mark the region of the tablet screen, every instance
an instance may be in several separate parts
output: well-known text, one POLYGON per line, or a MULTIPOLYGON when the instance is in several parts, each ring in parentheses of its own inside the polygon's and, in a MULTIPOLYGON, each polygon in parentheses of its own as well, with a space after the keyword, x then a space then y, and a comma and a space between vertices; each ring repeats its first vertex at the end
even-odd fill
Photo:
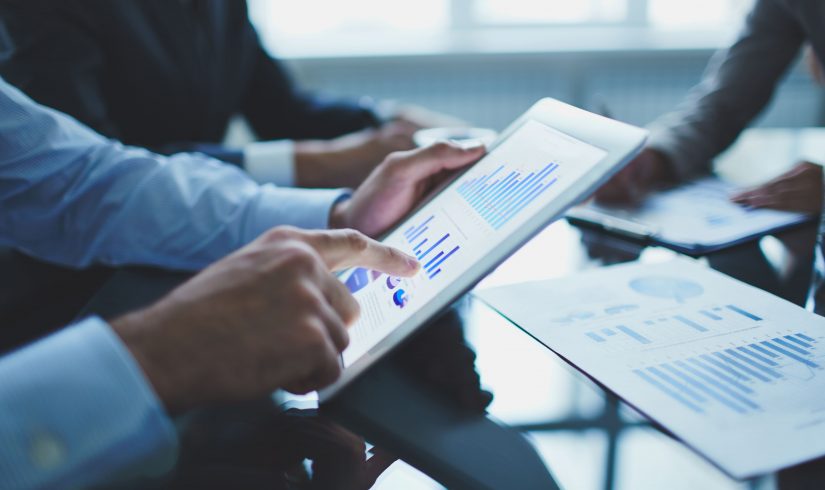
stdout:
POLYGON ((509 137, 385 238, 383 242, 418 258, 422 269, 413 278, 398 278, 361 268, 348 271, 341 277, 361 306, 361 316, 350 329, 350 344, 343 354, 344 367, 352 364, 378 344, 412 315, 440 293, 456 278, 468 272, 478 260, 503 243, 511 232, 530 220, 548 203, 559 196, 579 178, 598 164, 608 154, 604 150, 578 140, 534 120, 528 120, 509 137))

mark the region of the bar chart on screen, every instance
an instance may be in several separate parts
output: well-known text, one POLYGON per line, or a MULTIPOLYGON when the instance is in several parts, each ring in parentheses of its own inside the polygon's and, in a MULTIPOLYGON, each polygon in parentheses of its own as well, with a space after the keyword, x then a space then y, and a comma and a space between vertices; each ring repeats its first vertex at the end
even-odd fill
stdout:
POLYGON ((412 252, 421 264, 422 269, 428 279, 434 279, 442 273, 442 267, 446 267, 449 259, 455 256, 461 249, 459 242, 460 232, 449 226, 449 221, 444 214, 439 216, 433 214, 426 217, 418 223, 411 225, 403 234, 405 240, 412 249, 412 252))
POLYGON ((558 178, 556 174, 559 167, 557 163, 551 162, 531 168, 511 169, 506 165, 501 165, 492 172, 468 179, 458 185, 455 191, 494 229, 499 229, 510 221, 555 184, 558 178))

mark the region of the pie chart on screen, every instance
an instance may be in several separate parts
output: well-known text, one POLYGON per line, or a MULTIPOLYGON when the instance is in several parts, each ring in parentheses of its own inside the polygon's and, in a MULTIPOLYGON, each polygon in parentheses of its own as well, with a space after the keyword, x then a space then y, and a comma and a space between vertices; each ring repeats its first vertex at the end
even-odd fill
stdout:
POLYGON ((404 308, 406 305, 409 299, 406 293, 403 289, 397 289, 393 295, 394 304, 400 308, 404 308))
POLYGON ((400 283, 401 279, 396 277, 388 276, 386 280, 386 284, 389 290, 395 289, 400 283))

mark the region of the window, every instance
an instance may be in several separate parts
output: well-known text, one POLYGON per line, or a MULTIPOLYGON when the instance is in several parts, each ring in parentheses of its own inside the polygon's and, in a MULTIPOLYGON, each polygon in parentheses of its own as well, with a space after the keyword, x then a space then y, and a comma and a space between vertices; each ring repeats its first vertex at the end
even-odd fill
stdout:
POLYGON ((248 0, 250 16, 258 26, 275 32, 278 37, 310 36, 395 31, 408 32, 445 30, 449 23, 450 0, 417 0, 413 2, 388 2, 384 0, 351 0, 345 1, 323 0, 305 0, 287 3, 272 0, 248 0))
POLYGON ((550 27, 591 27, 696 31, 711 30, 727 34, 737 29, 754 0, 426 0, 411 2, 389 2, 385 0, 304 0, 287 4, 274 0, 248 0, 251 18, 268 45, 278 47, 278 51, 290 52, 295 47, 313 45, 333 52, 349 43, 379 51, 439 39, 448 39, 453 32, 465 33, 487 29, 518 29, 550 27))
POLYGON ((668 0, 648 0, 648 17, 651 25, 663 28, 693 28, 697 27, 712 28, 722 28, 740 25, 742 19, 752 5, 754 0, 692 0, 688 2, 668 0))
POLYGON ((475 20, 481 25, 524 24, 579 24, 590 23, 619 22, 627 16, 627 0, 544 0, 540 1, 532 0, 478 0, 473 3, 475 20))
POLYGON ((469 14, 476 25, 566 25, 638 25, 660 28, 723 28, 729 25, 738 25, 741 18, 752 4, 754 0, 695 0, 687 1, 665 0, 543 0, 471 0, 473 11, 469 14))

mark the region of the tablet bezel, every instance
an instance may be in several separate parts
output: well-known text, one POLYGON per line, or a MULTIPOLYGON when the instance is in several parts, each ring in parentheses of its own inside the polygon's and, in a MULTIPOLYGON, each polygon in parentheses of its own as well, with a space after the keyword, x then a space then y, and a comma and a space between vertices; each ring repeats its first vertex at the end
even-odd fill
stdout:
MULTIPOLYGON (((551 98, 546 98, 539 101, 503 131, 498 139, 487 150, 492 150, 516 131, 528 120, 534 120, 569 136, 606 151, 606 155, 592 169, 540 210, 534 219, 513 231, 501 245, 497 247, 406 320, 350 366, 345 368, 338 380, 331 385, 319 391, 319 399, 321 403, 332 398, 362 373, 414 334, 417 330, 467 292, 505 260, 555 220, 561 218, 568 209, 592 193, 635 156, 642 149, 647 137, 646 130, 591 113, 551 98)), ((443 186, 442 190, 461 177, 463 172, 443 186)), ((413 216, 423 203, 407 216, 413 216)), ((406 219, 394 228, 405 225, 406 219)), ((440 192, 427 201, 437 198, 440 192)))

